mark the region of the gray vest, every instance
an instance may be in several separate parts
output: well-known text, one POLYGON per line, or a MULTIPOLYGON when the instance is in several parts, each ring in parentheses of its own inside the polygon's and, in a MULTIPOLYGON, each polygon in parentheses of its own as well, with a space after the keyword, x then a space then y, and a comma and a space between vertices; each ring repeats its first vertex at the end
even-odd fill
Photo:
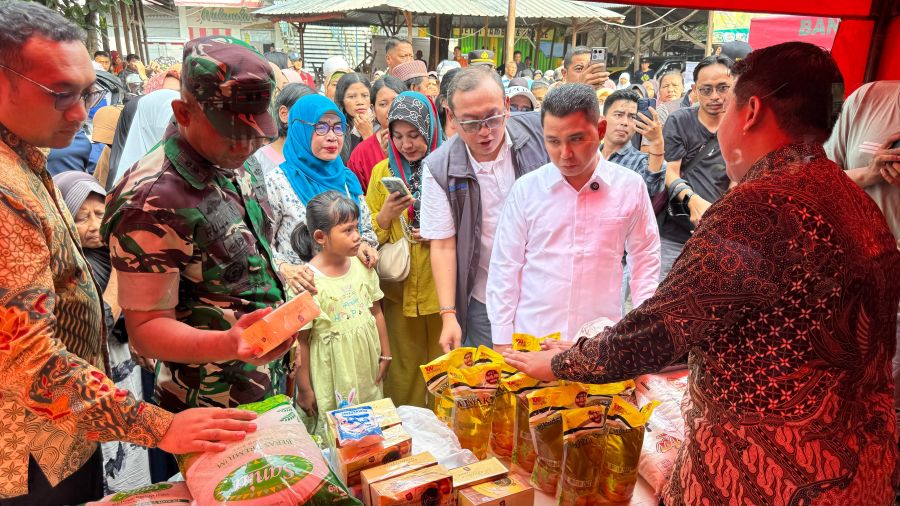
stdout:
MULTIPOLYGON (((467 308, 479 262, 482 214, 479 185, 464 143, 459 136, 454 136, 427 157, 425 162, 434 179, 443 189, 449 201, 456 228, 456 252, 457 256, 456 301, 457 317, 465 338, 467 308)), ((513 114, 507 122, 507 132, 510 138, 512 161, 516 179, 548 163, 549 157, 544 146, 540 112, 513 114)))

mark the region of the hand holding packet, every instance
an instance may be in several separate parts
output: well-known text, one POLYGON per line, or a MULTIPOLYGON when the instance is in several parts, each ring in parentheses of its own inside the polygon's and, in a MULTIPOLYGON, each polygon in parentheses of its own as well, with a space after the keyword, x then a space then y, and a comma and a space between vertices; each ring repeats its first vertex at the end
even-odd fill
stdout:
POLYGON ((242 336, 247 343, 259 350, 257 355, 262 356, 271 351, 293 336, 320 314, 320 309, 313 299, 309 292, 305 292, 283 304, 257 322, 246 329, 242 336))

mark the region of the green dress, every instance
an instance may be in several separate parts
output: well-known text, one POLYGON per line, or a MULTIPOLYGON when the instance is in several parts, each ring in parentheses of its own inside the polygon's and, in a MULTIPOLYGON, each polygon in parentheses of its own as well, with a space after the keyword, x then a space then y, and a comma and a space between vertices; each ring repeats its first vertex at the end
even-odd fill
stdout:
POLYGON ((369 402, 383 398, 382 387, 374 382, 378 373, 381 347, 374 317, 370 308, 383 297, 377 274, 374 269, 367 269, 355 256, 347 273, 338 277, 326 276, 310 265, 315 274, 315 284, 319 292, 314 297, 322 312, 311 324, 310 351, 310 375, 317 402, 318 416, 316 420, 306 420, 310 432, 326 439, 326 413, 337 408, 340 400, 355 404, 369 402))

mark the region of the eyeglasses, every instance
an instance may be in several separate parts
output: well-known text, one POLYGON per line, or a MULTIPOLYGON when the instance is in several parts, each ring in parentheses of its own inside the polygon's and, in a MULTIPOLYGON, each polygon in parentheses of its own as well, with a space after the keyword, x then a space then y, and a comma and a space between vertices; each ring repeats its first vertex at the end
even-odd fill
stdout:
POLYGON ((477 120, 458 121, 456 122, 460 129, 467 133, 475 133, 480 132, 482 128, 486 127, 489 131, 489 132, 500 127, 503 123, 507 114, 505 112, 500 114, 486 118, 477 120))
POLYGON ((324 122, 311 123, 303 120, 297 120, 298 122, 314 127, 315 134, 321 136, 326 136, 332 130, 336 136, 343 137, 345 127, 343 123, 335 123, 334 125, 324 122))
POLYGON ((0 67, 39 87, 46 93, 54 98, 54 108, 59 111, 66 111, 76 104, 77 102, 82 101, 87 110, 91 109, 97 105, 102 99, 106 95, 107 91, 102 89, 97 89, 93 84, 89 89, 80 93, 76 92, 57 92, 38 82, 4 65, 0 65, 0 67))
POLYGON ((511 104, 510 107, 510 111, 513 112, 530 112, 534 110, 531 106, 519 106, 511 104))
POLYGON ((701 87, 697 90, 700 95, 708 97, 712 95, 713 91, 716 91, 720 95, 725 95, 731 89, 730 85, 722 84, 715 87, 711 86, 707 86, 701 87))

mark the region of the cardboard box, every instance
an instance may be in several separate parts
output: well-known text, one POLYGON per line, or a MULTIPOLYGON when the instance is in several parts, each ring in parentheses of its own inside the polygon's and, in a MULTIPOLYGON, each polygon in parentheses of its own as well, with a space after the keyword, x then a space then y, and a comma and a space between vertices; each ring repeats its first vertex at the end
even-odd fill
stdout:
POLYGON ((535 498, 534 489, 519 478, 513 475, 507 477, 466 488, 459 491, 459 506, 533 506, 535 498))
POLYGON ((339 448, 334 450, 334 458, 335 470, 340 479, 347 485, 351 487, 362 484, 360 474, 364 470, 379 466, 410 456, 411 452, 411 436, 403 429, 402 425, 396 425, 384 431, 384 441, 374 445, 360 448, 356 447, 339 448))
POLYGON ((437 461, 430 453, 427 452, 402 459, 380 466, 362 471, 361 473, 362 491, 362 497, 363 501, 366 506, 371 506, 371 492, 370 487, 374 484, 400 476, 404 474, 424 468, 436 465, 437 461))
POLYGON ((423 505, 434 506, 455 506, 453 492, 452 477, 443 466, 435 465, 374 484, 371 488, 371 506, 419 506, 423 505))
MULTIPOLYGON (((400 424, 401 420, 394 404, 390 398, 385 398, 380 400, 370 402, 351 406, 341 409, 355 408, 369 406, 374 410, 375 418, 383 430, 400 424)), ((337 447, 336 426, 336 422, 332 414, 339 409, 327 413, 326 417, 328 425, 327 429, 328 435, 328 447, 333 448, 337 447)))
POLYGON ((504 477, 508 473, 508 469, 496 458, 490 458, 473 464, 452 469, 448 472, 453 476, 454 490, 458 490, 504 477))

